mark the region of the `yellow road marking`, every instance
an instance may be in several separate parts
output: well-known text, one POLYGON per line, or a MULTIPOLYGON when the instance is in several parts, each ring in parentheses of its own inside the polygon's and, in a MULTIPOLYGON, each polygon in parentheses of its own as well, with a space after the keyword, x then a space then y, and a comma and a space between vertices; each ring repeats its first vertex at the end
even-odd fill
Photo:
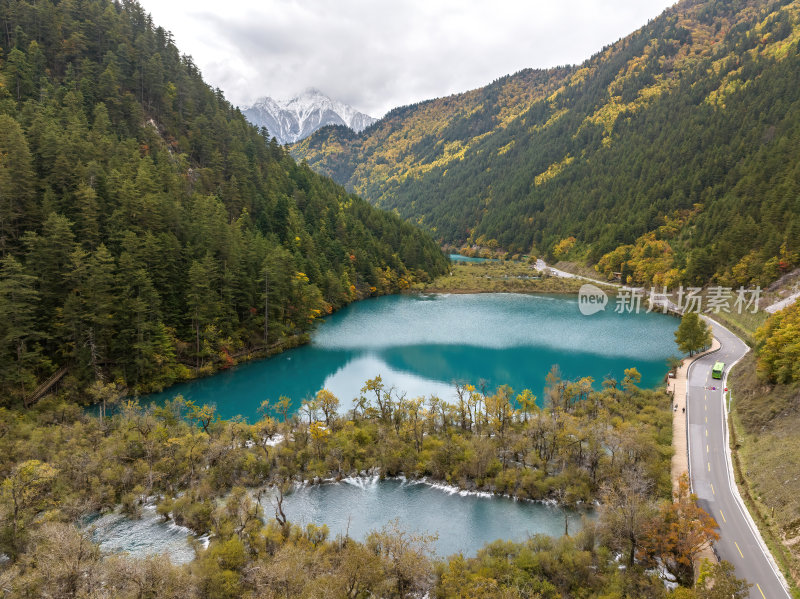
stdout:
POLYGON ((712 494, 716 495, 715 494, 714 487, 713 488, 713 483, 710 483, 711 488, 712 492, 712 494))
POLYGON ((721 509, 720 512, 720 513, 724 523, 726 523, 726 519, 725 519, 724 514, 721 509))
POLYGON ((743 558, 743 555, 741 550, 737 542, 734 542, 735 546, 736 544, 737 549, 739 552, 741 557, 743 558))
POLYGON ((708 422, 707 415, 705 418, 705 422, 707 423, 708 422))
POLYGON ((756 585, 763 599, 767 599, 766 598, 759 584, 757 582, 756 585))
POLYGON ((707 453, 709 453, 709 446, 707 443, 707 453))
POLYGON ((705 436, 708 437, 708 431, 706 428, 705 432, 705 436))
POLYGON ((708 470, 710 473, 710 462, 708 462, 708 470))

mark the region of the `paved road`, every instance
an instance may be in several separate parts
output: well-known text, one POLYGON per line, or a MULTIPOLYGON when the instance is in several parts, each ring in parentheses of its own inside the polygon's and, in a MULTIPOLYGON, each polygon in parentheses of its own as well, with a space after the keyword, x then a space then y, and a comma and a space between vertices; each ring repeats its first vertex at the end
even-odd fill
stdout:
POLYGON ((721 342, 721 349, 698 359, 690 367, 687 384, 687 410, 690 471, 694 493, 698 496, 698 503, 715 518, 719 525, 720 540, 715 544, 717 554, 734 565, 737 577, 744 578, 753 585, 749 596, 753 599, 785 599, 790 597, 785 584, 748 513, 741 503, 730 466, 726 411, 723 401, 723 381, 711 379, 711 369, 716 360, 726 363, 726 377, 731 365, 747 353, 748 347, 733 333, 712 321, 714 336, 721 342))
POLYGON ((621 285, 613 282, 603 281, 597 279, 571 273, 557 269, 546 264, 544 260, 538 258, 535 266, 537 270, 549 273, 549 274, 560 278, 576 279, 585 280, 597 284, 617 287, 621 287, 621 285))
POLYGON ((763 309, 769 313, 774 313, 794 303, 800 296, 800 291, 794 293, 782 300, 778 301, 771 305, 763 309))
MULTIPOLYGON (((719 557, 733 564, 737 575, 752 584, 750 595, 751 599, 791 599, 785 583, 746 508, 743 504, 736 488, 729 452, 726 409, 723 402, 723 391, 730 368, 749 351, 748 346, 735 335, 714 321, 709 320, 715 336, 721 344, 720 350, 697 359, 690 367, 687 384, 687 423, 690 472, 693 490, 698 497, 698 504, 714 517, 719 526, 720 539, 714 546, 719 557), (711 379, 711 370, 716 360, 726 363, 725 381, 711 379)), ((539 259, 536 266, 540 270, 548 270, 554 276, 598 281, 549 267, 539 259)), ((681 311, 673 302, 665 300, 672 311, 681 311)), ((789 303, 797 298, 793 296, 783 301, 789 303)))

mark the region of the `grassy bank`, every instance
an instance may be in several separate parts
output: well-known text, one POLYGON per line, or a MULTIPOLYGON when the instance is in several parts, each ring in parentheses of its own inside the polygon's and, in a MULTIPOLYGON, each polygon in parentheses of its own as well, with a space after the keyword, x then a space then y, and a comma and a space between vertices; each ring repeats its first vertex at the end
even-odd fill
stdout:
POLYGON ((745 312, 740 314, 735 311, 730 313, 720 312, 716 314, 710 314, 711 317, 716 320, 743 339, 749 346, 754 347, 755 343, 755 334, 757 329, 764 324, 769 314, 762 309, 754 314, 750 312, 745 312))
POLYGON ((540 273, 531 264, 521 261, 499 261, 480 263, 453 263, 449 273, 438 277, 431 283, 420 289, 430 293, 481 293, 492 292, 577 294, 584 281, 554 277, 540 273))
POLYGON ((800 388, 796 385, 770 385, 759 381, 756 372, 756 357, 750 352, 731 373, 729 383, 733 393, 731 420, 731 439, 736 476, 742 495, 780 567, 793 585, 794 596, 800 597, 797 584, 800 580, 800 467, 800 388))

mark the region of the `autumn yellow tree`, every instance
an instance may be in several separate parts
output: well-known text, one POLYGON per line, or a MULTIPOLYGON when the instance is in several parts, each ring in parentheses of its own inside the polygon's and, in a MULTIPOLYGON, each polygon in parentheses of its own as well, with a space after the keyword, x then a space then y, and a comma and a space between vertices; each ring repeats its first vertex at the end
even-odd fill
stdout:
POLYGON ((554 246, 553 253, 557 259, 561 259, 565 258, 573 248, 577 241, 574 236, 570 236, 561 240, 554 246))
POLYGON ((333 393, 326 389, 322 389, 315 395, 315 405, 322 413, 324 417, 326 426, 331 426, 333 421, 336 416, 340 403, 338 398, 333 393))
POLYGON ((330 430, 326 427, 319 423, 315 422, 310 426, 309 430, 312 442, 317 452, 318 459, 322 459, 325 446, 327 441, 330 436, 330 430))
POLYGON ((17 465, 9 476, 0 484, 0 514, 2 523, 2 549, 12 556, 16 556, 23 548, 26 528, 49 502, 49 490, 58 472, 55 468, 38 460, 28 460, 17 465))
POLYGON ((756 337, 759 343, 758 356, 758 371, 761 376, 773 382, 788 383, 800 379, 800 304, 796 303, 770 316, 764 324, 757 332, 756 337))
POLYGON ((516 401, 519 406, 523 416, 523 422, 527 422, 530 414, 535 412, 539 409, 536 403, 537 397, 528 389, 524 389, 521 393, 516 396, 516 401))

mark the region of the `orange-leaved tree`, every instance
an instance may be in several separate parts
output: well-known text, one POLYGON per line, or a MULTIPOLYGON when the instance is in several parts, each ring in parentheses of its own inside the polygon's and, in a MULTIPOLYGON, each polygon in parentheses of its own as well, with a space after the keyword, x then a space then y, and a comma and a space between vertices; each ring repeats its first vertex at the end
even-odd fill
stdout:
POLYGON ((714 541, 718 540, 717 524, 713 517, 697 505, 697 497, 690 492, 688 477, 685 473, 679 480, 678 488, 675 492, 673 502, 663 504, 656 515, 650 521, 641 544, 643 554, 652 561, 658 560, 665 569, 675 576, 681 585, 689 586, 693 584, 694 573, 693 564, 696 557, 714 541))

